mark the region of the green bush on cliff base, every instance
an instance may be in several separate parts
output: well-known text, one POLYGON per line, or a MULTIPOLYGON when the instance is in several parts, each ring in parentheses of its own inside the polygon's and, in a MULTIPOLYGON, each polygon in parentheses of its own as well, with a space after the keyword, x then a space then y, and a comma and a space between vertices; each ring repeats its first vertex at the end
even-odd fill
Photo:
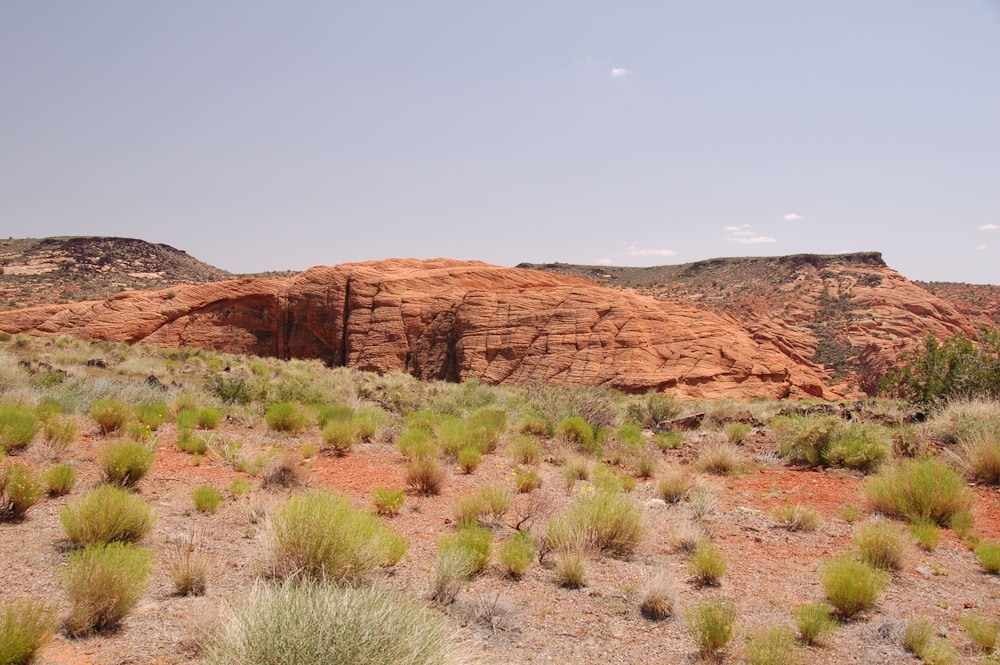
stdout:
POLYGON ((931 335, 925 336, 922 344, 904 356, 902 368, 887 375, 881 383, 880 388, 883 392, 920 404, 943 402, 958 398, 969 398, 980 397, 994 399, 1000 397, 1000 330, 983 326, 976 342, 960 333, 941 342, 931 335))

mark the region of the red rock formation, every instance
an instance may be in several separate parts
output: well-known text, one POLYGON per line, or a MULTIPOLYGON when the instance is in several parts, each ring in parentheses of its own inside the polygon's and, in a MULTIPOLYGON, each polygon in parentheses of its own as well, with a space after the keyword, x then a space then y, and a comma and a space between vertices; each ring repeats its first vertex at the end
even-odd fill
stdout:
POLYGON ((814 369, 796 363, 770 343, 757 341, 735 319, 684 304, 663 302, 550 273, 439 259, 430 261, 396 260, 313 268, 291 278, 233 280, 157 291, 125 292, 105 300, 0 313, 0 329, 8 332, 141 342, 168 348, 192 346, 234 353, 321 359, 328 363, 379 372, 406 371, 420 378, 459 380, 474 376, 494 384, 524 384, 535 382, 613 386, 627 391, 666 390, 683 397, 835 397, 814 369))

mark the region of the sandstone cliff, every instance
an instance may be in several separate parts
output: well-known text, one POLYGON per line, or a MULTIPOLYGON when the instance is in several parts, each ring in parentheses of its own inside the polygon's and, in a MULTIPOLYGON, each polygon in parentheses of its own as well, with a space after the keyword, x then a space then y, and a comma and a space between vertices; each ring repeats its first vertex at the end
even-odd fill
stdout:
POLYGON ((495 384, 525 384, 538 381, 611 386, 633 392, 655 389, 687 397, 838 397, 824 385, 823 371, 799 364, 758 330, 752 333, 732 317, 686 303, 670 302, 598 286, 580 279, 543 272, 440 259, 431 261, 395 260, 313 268, 291 278, 233 280, 154 291, 125 292, 100 301, 0 312, 0 330, 35 335, 72 335, 85 338, 141 342, 168 348, 191 346, 236 353, 321 359, 328 363, 381 372, 404 371, 421 378, 459 380, 474 376, 495 384))

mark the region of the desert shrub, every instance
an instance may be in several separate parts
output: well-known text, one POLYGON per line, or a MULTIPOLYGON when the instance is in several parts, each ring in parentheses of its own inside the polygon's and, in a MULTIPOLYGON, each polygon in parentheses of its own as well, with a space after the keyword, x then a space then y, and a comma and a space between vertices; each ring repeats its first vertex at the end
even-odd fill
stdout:
POLYGON ((704 601, 689 609, 685 616, 688 631, 694 639, 698 647, 700 655, 706 660, 714 662, 720 660, 722 653, 733 637, 736 617, 736 606, 729 601, 719 598, 715 598, 704 601))
POLYGON ((365 406, 358 409, 353 419, 357 434, 357 438, 362 441, 372 441, 378 431, 379 427, 385 422, 386 414, 382 409, 372 406, 365 406))
POLYGON ((464 473, 469 474, 473 473, 479 466, 481 461, 481 452, 477 447, 463 447, 458 451, 457 458, 458 465, 464 473))
POLYGON ((673 467, 662 473, 657 484, 656 492, 657 496, 668 503, 678 503, 686 496, 691 484, 691 480, 688 474, 680 468, 673 467))
POLYGON ((810 532, 814 531, 818 528, 820 520, 819 513, 813 509, 797 504, 792 505, 786 504, 773 509, 772 515, 778 523, 792 531, 801 531, 810 532))
POLYGON ((207 430, 215 430, 222 418, 222 412, 218 409, 214 407, 202 407, 196 411, 195 420, 195 424, 198 429, 207 430))
POLYGON ((182 596, 200 596, 204 594, 207 588, 208 564, 201 542, 194 534, 187 533, 171 539, 166 565, 166 569, 174 589, 175 594, 182 596))
POLYGON ((969 512, 975 499, 959 475, 945 464, 933 459, 914 460, 901 460, 899 464, 865 480, 864 490, 868 504, 872 510, 888 515, 901 517, 913 522, 930 522, 945 525, 957 514, 969 512))
POLYGON ((749 632, 747 636, 746 654, 748 665, 796 665, 800 660, 795 635, 792 630, 786 627, 781 627, 762 628, 749 632))
POLYGON ((71 603, 71 609, 66 624, 68 632, 75 635, 113 628, 135 607, 145 590, 152 567, 152 556, 149 550, 126 543, 90 543, 86 548, 70 553, 65 567, 60 572, 59 577, 71 603))
POLYGON ((590 476, 590 464, 585 458, 573 455, 567 458, 563 467, 563 474, 566 481, 567 489, 571 489, 577 480, 587 480, 590 476))
POLYGON ((579 417, 586 421, 592 429, 612 427, 618 420, 618 402, 621 398, 621 394, 612 389, 582 386, 561 386, 545 383, 536 383, 529 387, 526 394, 532 413, 559 422, 571 417, 579 417))
POLYGON ((453 603, 465 584, 472 576, 470 559, 464 552, 457 548, 439 549, 430 576, 428 594, 429 599, 441 605, 448 605, 453 603))
POLYGON ((536 439, 531 436, 523 435, 518 435, 510 445, 508 449, 509 454, 514 463, 529 465, 536 464, 541 461, 543 453, 543 449, 536 439))
POLYGON ((563 549, 557 559, 553 571, 557 582, 560 586, 571 589, 577 589, 586 586, 589 580, 589 567, 586 549, 563 549))
POLYGON ((277 577, 302 576, 317 579, 348 581, 359 581, 378 566, 394 566, 406 551, 406 543, 404 539, 391 531, 375 516, 354 508, 348 499, 324 490, 312 490, 292 497, 287 503, 273 511, 270 522, 270 553, 273 572, 277 577))
POLYGON ((980 651, 987 653, 991 653, 996 649, 998 638, 1000 635, 1000 625, 995 621, 990 621, 974 615, 967 615, 960 618, 960 624, 970 639, 980 651))
POLYGON ((115 541, 138 541, 151 530, 154 520, 150 508, 142 498, 114 485, 101 485, 79 499, 67 505, 60 511, 59 518, 67 537, 73 544, 83 546, 93 543, 105 543, 115 541))
POLYGON ((149 428, 150 430, 155 431, 167 420, 168 412, 168 408, 166 404, 162 402, 142 403, 134 408, 137 420, 144 426, 149 428))
POLYGON ((924 663, 931 665, 949 665, 956 661, 956 655, 947 642, 934 639, 936 629, 926 618, 910 618, 905 626, 903 637, 903 647, 916 656, 924 663))
POLYGON ((13 404, 0 406, 0 446, 11 452, 22 450, 28 446, 37 434, 39 426, 37 418, 32 410, 25 406, 13 404))
POLYGON ((512 497, 508 491, 498 486, 487 485, 479 487, 473 494, 460 499, 453 505, 456 521, 459 525, 474 524, 480 519, 497 520, 508 510, 512 502, 512 497))
POLYGON ((194 435, 192 429, 180 429, 177 431, 176 444, 177 448, 184 452, 195 455, 203 455, 209 451, 211 436, 194 435))
POLYGON ((297 434, 306 427, 307 422, 305 416, 299 406, 295 404, 287 402, 278 402, 268 407, 265 413, 265 421, 271 430, 291 434, 297 434))
POLYGON ((103 398, 92 402, 88 410, 88 414, 97 424, 102 435, 109 435, 123 428, 128 421, 130 413, 128 407, 120 401, 114 398, 103 398))
POLYGON ((517 429, 521 434, 542 437, 550 437, 554 435, 555 429, 552 423, 544 417, 536 416, 528 416, 523 419, 517 429))
POLYGON ((696 468, 700 471, 717 475, 732 475, 740 473, 743 469, 744 463, 739 449, 729 443, 712 443, 703 448, 695 464, 696 468))
POLYGON ((199 417, 198 418, 199 411, 198 406, 186 407, 177 411, 175 417, 175 425, 178 430, 192 430, 198 425, 199 417))
POLYGON ((77 476, 76 471, 72 465, 65 463, 59 463, 50 467, 44 472, 43 477, 48 493, 53 496, 61 496, 69 493, 75 485, 77 476))
POLYGON ((498 408, 485 408, 472 413, 467 420, 469 434, 471 443, 477 447, 482 453, 486 454, 494 451, 501 436, 507 429, 507 415, 504 409, 498 408))
POLYGON ((910 532, 917 542, 920 547, 927 551, 934 551, 940 542, 941 536, 941 531, 939 527, 932 522, 918 522, 910 524, 910 532))
POLYGON ((55 631, 57 623, 57 612, 51 607, 35 600, 0 602, 0 665, 27 665, 33 661, 37 652, 50 640, 55 631))
POLYGON ((205 391, 214 396, 225 404, 229 404, 245 406, 251 403, 255 398, 260 396, 260 391, 256 390, 251 383, 241 376, 224 376, 216 374, 206 378, 204 385, 205 391))
POLYGON ((196 509, 200 512, 215 512, 222 500, 222 494, 217 488, 211 485, 206 484, 198 486, 193 492, 192 497, 196 509))
POLYGON ((820 580, 829 602, 839 613, 848 618, 871 607, 889 582, 888 574, 873 568, 867 564, 845 557, 826 560, 820 572, 820 580))
POLYGON ((682 409, 671 395, 650 393, 641 401, 629 404, 628 411, 628 418, 644 427, 651 428, 656 426, 663 422, 677 417, 682 409))
POLYGON ((607 493, 619 493, 625 490, 624 479, 617 469, 600 461, 593 468, 590 475, 592 484, 595 489, 607 493))
POLYGON ((673 616, 676 603, 677 592, 673 583, 666 576, 658 575, 651 581, 644 594, 640 606, 640 612, 643 617, 653 621, 659 621, 667 619, 673 616))
POLYGON ((48 443, 63 448, 74 441, 78 433, 76 422, 71 416, 52 415, 45 419, 42 426, 43 436, 48 443))
POLYGON ((561 437, 575 444, 581 450, 592 453, 598 453, 602 447, 597 443, 592 427, 582 417, 576 416, 572 416, 561 421, 557 428, 557 434, 561 437))
POLYGON ((491 559, 493 535, 489 530, 475 525, 460 525, 455 534, 444 535, 438 545, 439 555, 451 556, 443 553, 455 552, 465 558, 469 576, 475 576, 483 572, 491 559))
POLYGON ((996 400, 976 399, 959 399, 946 402, 933 410, 926 426, 929 437, 948 445, 960 443, 968 438, 983 435, 1000 436, 1000 406, 996 400))
POLYGON ((926 335, 921 345, 901 357, 902 369, 888 374, 879 387, 884 391, 915 403, 924 404, 977 397, 996 398, 1000 393, 1000 331, 986 327, 981 327, 978 345, 961 333, 941 342, 931 334, 926 335))
POLYGON ((640 448, 645 444, 642 434, 642 430, 639 425, 632 423, 626 423, 619 426, 615 432, 615 438, 624 446, 634 449, 640 448))
POLYGON ((641 513, 629 499, 621 495, 602 492, 594 492, 578 496, 566 510, 549 521, 547 531, 550 544, 557 549, 565 549, 579 543, 585 543, 588 549, 604 551, 620 557, 631 556, 642 536, 641 513))
POLYGON ((661 432, 654 435, 654 442, 659 449, 663 451, 673 450, 681 448, 684 442, 684 436, 682 432, 678 431, 670 431, 666 432, 661 432))
POLYGON ((418 494, 427 495, 435 495, 440 493, 446 479, 446 473, 440 462, 434 456, 422 456, 409 459, 404 463, 403 478, 408 487, 418 494))
POLYGON ((859 549, 861 560, 865 563, 875 568, 891 571, 900 570, 904 566, 909 546, 907 532, 901 527, 888 521, 880 520, 861 525, 856 529, 853 539, 855 544, 859 549))
POLYGON ((437 454, 437 448, 434 443, 429 432, 421 427, 410 426, 397 437, 395 443, 397 448, 405 458, 409 460, 430 457, 437 454))
POLYGON ((336 455, 341 456, 350 451, 357 439, 358 433, 352 418, 348 420, 331 420, 325 424, 322 429, 322 438, 326 447, 336 455))
POLYGON ((889 455, 891 446, 890 439, 886 429, 876 424, 855 422, 838 427, 833 434, 828 447, 823 456, 823 461, 826 465, 853 469, 868 472, 877 468, 889 455))
POLYGON ((646 453, 642 453, 635 459, 635 474, 637 478, 647 479, 651 478, 655 475, 657 467, 657 462, 655 458, 646 453))
POLYGON ((980 432, 963 437, 960 447, 960 453, 966 475, 974 480, 990 484, 1000 484, 1000 435, 980 432))
POLYGON ((752 434, 752 427, 746 423, 736 422, 730 422, 725 427, 726 438, 730 443, 737 444, 743 443, 752 434))
POLYGON ((355 410, 347 405, 339 404, 315 404, 311 407, 314 412, 318 426, 322 429, 330 422, 334 421, 345 422, 352 420, 355 415, 355 410))
MULTIPOLYGON (((262 475, 262 484, 266 487, 275 486, 285 488, 297 487, 303 483, 305 472, 302 462, 289 450, 284 454, 269 460, 263 470, 262 475)), ((245 459, 240 461, 238 468, 246 469, 247 463, 245 459)))
POLYGON ((511 472, 511 478, 518 493, 530 493, 540 486, 541 480, 539 473, 536 469, 528 467, 519 466, 511 472))
POLYGON ((228 485, 228 490, 235 498, 249 493, 254 485, 246 478, 236 478, 228 485))
POLYGON ((702 540, 688 558, 688 568, 696 584, 703 586, 718 586, 727 569, 727 565, 721 552, 715 544, 707 540, 702 540))
POLYGON ((133 441, 121 440, 108 441, 98 453, 98 463, 103 478, 106 482, 126 487, 132 487, 144 477, 151 468, 155 458, 155 448, 147 444, 133 441))
POLYGON ((518 531, 501 545, 498 551, 498 559, 509 576, 515 579, 520 579, 534 561, 537 553, 535 545, 530 533, 523 531, 518 531))
POLYGON ((273 665, 281 663, 303 665, 439 665, 452 662, 454 652, 445 623, 414 599, 377 587, 329 586, 306 581, 291 581, 280 585, 256 584, 245 602, 233 615, 214 642, 208 646, 206 661, 209 665, 273 665))
POLYGON ((819 644, 824 634, 834 629, 837 625, 825 603, 815 602, 800 606, 793 611, 793 615, 798 633, 801 640, 808 645, 819 644))
POLYGON ((399 513, 405 501, 405 491, 401 489, 381 487, 382 488, 375 488, 372 492, 372 498, 377 514, 384 516, 393 516, 399 513))
POLYGON ((987 573, 994 574, 1000 574, 1000 543, 989 541, 985 541, 978 544, 974 550, 976 556, 980 564, 987 573))
POLYGON ((701 484, 693 484, 689 487, 686 498, 687 503, 692 515, 696 519, 701 519, 708 515, 716 507, 718 500, 718 491, 713 487, 701 484))
POLYGON ((832 416, 805 416, 794 414, 775 417, 770 424, 778 440, 780 454, 793 463, 806 464, 814 466, 823 464, 826 452, 833 434, 840 425, 839 419, 832 416))
POLYGON ((29 508, 39 501, 45 492, 45 488, 35 472, 25 464, 17 463, 0 470, 0 521, 23 519, 29 508))

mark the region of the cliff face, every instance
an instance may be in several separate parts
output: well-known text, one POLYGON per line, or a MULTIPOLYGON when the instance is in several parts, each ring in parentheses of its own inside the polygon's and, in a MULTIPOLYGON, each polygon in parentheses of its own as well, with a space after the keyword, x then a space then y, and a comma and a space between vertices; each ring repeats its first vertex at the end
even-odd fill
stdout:
POLYGON ((395 260, 313 268, 291 278, 234 280, 155 291, 125 292, 100 301, 0 312, 0 329, 8 332, 141 342, 168 348, 191 346, 236 353, 321 359, 330 364, 380 372, 405 371, 421 378, 459 380, 474 376, 495 384, 525 384, 541 380, 561 384, 607 385, 630 391, 669 390, 683 397, 836 397, 815 367, 798 363, 759 331, 751 332, 733 317, 681 302, 666 302, 551 273, 440 259, 431 261, 395 260))

